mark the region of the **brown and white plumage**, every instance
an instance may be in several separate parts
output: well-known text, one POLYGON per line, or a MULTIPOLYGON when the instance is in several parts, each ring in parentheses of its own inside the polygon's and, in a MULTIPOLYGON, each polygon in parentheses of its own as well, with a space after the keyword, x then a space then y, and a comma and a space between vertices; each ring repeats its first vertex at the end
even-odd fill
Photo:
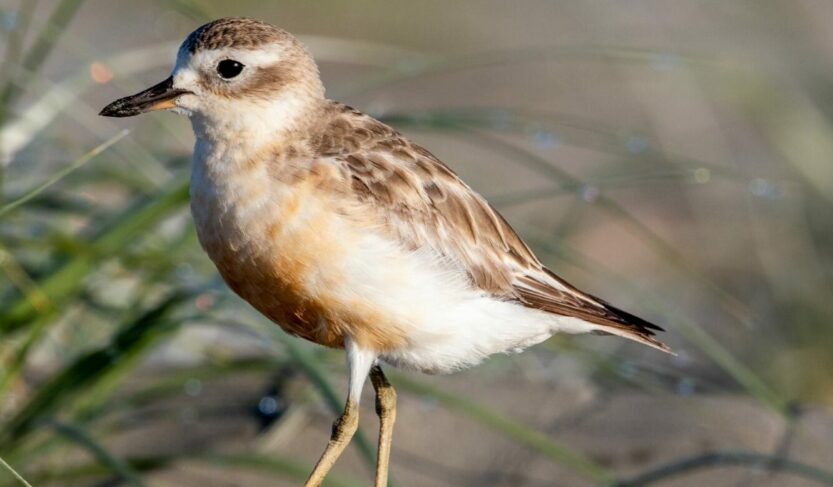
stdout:
POLYGON ((426 150, 380 122, 350 107, 333 104, 333 109, 340 112, 324 130, 316 157, 327 157, 339 163, 345 172, 343 179, 351 183, 354 197, 368 205, 367 212, 375 212, 387 231, 410 249, 429 247, 462 267, 474 286, 500 299, 516 301, 526 306, 561 315, 577 317, 602 327, 597 331, 608 331, 664 350, 668 348, 654 338, 654 331, 660 328, 575 288, 546 268, 542 264, 497 210, 467 185, 449 168, 426 150))
POLYGON ((613 333, 664 349, 653 337, 654 326, 575 289, 546 269, 498 212, 433 155, 384 124, 344 105, 324 100, 311 124, 287 142, 270 143, 247 157, 230 157, 223 151, 197 148, 192 193, 192 205, 201 241, 231 288, 287 331, 323 345, 341 347, 348 336, 392 363, 429 372, 444 372, 472 365, 491 353, 520 349, 543 340, 556 331, 613 333), (360 261, 362 269, 344 270, 345 262, 360 261), (304 206, 307 220, 297 216, 304 206), (431 350, 422 349, 423 342, 430 342, 431 350), (212 152, 215 156, 199 157, 202 152, 212 152), (452 352, 442 350, 443 341, 452 352))
POLYGON ((307 485, 318 485, 355 429, 355 407, 368 372, 374 380, 382 423, 377 486, 384 485, 391 428, 392 389, 377 365, 378 360, 426 372, 446 372, 471 366, 490 354, 520 350, 560 332, 616 334, 665 351, 667 347, 654 338, 655 326, 571 286, 544 267, 504 218, 437 158, 390 127, 354 109, 326 99, 316 65, 301 43, 284 31, 254 19, 223 19, 201 26, 182 43, 172 77, 141 93, 116 101, 101 111, 104 116, 129 116, 156 109, 170 109, 190 116, 196 138, 191 185, 191 206, 200 242, 231 289, 286 331, 323 345, 347 349, 350 383, 346 410, 307 485))

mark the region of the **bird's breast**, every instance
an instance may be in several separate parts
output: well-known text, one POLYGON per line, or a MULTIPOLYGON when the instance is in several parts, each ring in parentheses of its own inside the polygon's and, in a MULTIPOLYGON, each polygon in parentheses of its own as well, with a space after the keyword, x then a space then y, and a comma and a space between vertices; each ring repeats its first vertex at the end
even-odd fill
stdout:
POLYGON ((221 174, 206 173, 195 164, 191 185, 191 207, 200 242, 229 287, 253 306, 288 332, 326 346, 341 347, 347 334, 375 348, 390 349, 400 345, 404 339, 374 305, 352 289, 355 276, 353 251, 360 246, 361 231, 345 221, 326 186, 312 177, 284 180, 257 168, 221 174))

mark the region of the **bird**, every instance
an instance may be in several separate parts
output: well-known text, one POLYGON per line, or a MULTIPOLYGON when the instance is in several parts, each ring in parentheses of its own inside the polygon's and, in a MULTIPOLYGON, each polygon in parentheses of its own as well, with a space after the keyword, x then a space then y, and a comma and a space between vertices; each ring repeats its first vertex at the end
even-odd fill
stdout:
POLYGON ((169 110, 189 117, 195 136, 190 184, 190 207, 200 243, 229 287, 248 303, 288 333, 323 346, 345 350, 348 369, 347 395, 343 413, 335 420, 329 442, 304 485, 319 486, 358 428, 358 402, 368 376, 375 391, 376 410, 380 419, 375 487, 387 486, 397 393, 383 372, 382 365, 432 374, 448 373, 474 366, 489 355, 521 351, 558 333, 614 334, 670 353, 670 349, 655 337, 663 329, 573 286, 544 266, 504 217, 437 157, 393 128, 356 109, 327 98, 315 60, 303 44, 290 33, 258 19, 237 17, 218 19, 196 28, 181 44, 170 77, 144 91, 114 101, 101 110, 100 116, 127 117, 158 110, 169 110))

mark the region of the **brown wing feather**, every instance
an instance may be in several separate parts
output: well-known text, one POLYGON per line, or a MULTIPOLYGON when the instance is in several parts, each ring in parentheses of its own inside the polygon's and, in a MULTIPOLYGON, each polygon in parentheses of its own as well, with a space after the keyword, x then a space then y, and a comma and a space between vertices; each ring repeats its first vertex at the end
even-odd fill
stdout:
POLYGON ((610 333, 623 335, 669 353, 669 348, 655 338, 655 331, 664 331, 661 327, 620 309, 597 297, 581 292, 553 273, 549 269, 543 268, 544 273, 569 290, 568 292, 559 291, 551 286, 541 282, 530 276, 521 276, 516 286, 522 302, 529 306, 556 314, 576 317, 591 323, 611 328, 610 333))
POLYGON ((396 131, 368 116, 342 105, 317 143, 318 153, 341 165, 354 195, 384 222, 384 227, 410 248, 430 247, 464 269, 475 286, 500 298, 515 300, 526 306, 561 315, 575 317, 610 329, 611 333, 622 335, 664 350, 666 346, 653 338, 654 331, 662 329, 578 290, 545 268, 502 216, 446 166, 428 151, 410 142, 396 131))

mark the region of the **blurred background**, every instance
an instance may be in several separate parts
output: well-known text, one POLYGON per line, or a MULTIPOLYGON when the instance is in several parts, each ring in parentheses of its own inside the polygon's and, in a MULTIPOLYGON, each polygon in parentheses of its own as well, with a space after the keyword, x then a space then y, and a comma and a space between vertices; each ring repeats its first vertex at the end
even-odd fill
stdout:
MULTIPOLYGON (((392 484, 398 486, 803 486, 833 484, 833 95, 833 4, 820 0, 676 1, 406 1, 0 0, 0 458, 0 485, 20 485, 18 474, 35 486, 299 486, 319 456, 345 395, 344 355, 287 336, 228 291, 197 243, 188 208, 187 187, 193 138, 187 119, 164 112, 120 121, 96 116, 102 105, 167 77, 181 39, 203 22, 222 16, 257 16, 302 37, 318 59, 329 95, 379 117, 430 149, 498 207, 548 266, 573 283, 665 327, 676 358, 609 337, 556 337, 519 355, 493 357, 478 368, 443 378, 390 371, 401 398, 392 458, 392 484)), ((369 394, 364 398, 361 433, 331 474, 330 486, 371 485, 377 423, 369 394)))

